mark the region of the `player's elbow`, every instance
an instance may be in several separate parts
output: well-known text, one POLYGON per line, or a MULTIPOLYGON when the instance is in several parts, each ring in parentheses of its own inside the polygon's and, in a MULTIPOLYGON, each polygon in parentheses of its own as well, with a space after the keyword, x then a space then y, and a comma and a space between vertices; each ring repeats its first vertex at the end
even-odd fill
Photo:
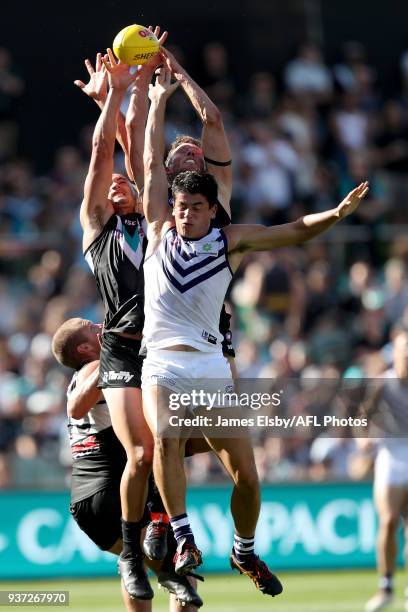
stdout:
POLYGON ((222 124, 222 118, 221 113, 218 108, 214 104, 212 106, 203 110, 202 117, 203 124, 209 126, 216 126, 222 124))
POLYGON ((315 233, 311 227, 308 227, 304 222, 302 217, 294 222, 292 226, 293 238, 294 243, 299 243, 304 242, 311 239, 315 236, 315 233))
POLYGON ((77 420, 82 419, 88 411, 80 402, 70 401, 72 402, 68 402, 67 409, 67 413, 70 418, 77 420))
POLYGON ((158 167, 163 165, 163 159, 153 151, 149 151, 144 153, 143 159, 143 163, 145 172, 150 172, 158 167))
POLYGON ((129 112, 125 120, 125 124, 126 130, 128 133, 133 131, 140 123, 135 113, 131 113, 129 116, 129 112))

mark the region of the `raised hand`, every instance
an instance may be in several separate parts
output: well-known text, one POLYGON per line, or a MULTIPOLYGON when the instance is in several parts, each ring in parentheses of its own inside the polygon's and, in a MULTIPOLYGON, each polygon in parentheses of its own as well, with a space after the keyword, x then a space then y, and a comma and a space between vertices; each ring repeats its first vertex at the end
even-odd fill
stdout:
POLYGON ((94 69, 89 59, 85 59, 85 65, 89 74, 89 82, 85 84, 82 80, 75 80, 74 84, 80 88, 83 92, 97 102, 105 102, 107 95, 107 72, 105 66, 102 62, 102 56, 99 52, 96 57, 95 68, 94 69))
POLYGON ((337 208, 340 218, 346 217, 351 214, 356 210, 359 205, 361 201, 367 194, 369 189, 369 185, 368 181, 365 181, 349 193, 343 201, 339 204, 337 208))
POLYGON ((150 100, 157 100, 162 99, 167 100, 174 92, 178 87, 180 83, 177 80, 175 83, 171 83, 171 72, 169 68, 165 65, 156 71, 156 79, 154 85, 149 85, 149 96, 150 100))
POLYGON ((160 46, 164 45, 166 41, 168 36, 168 32, 164 31, 160 36, 161 27, 159 26, 155 26, 154 31, 152 26, 150 24, 148 28, 158 39, 158 43, 159 41, 160 46))
MULTIPOLYGON (((160 47, 160 49, 149 61, 142 65, 138 66, 137 77, 148 73, 149 79, 151 76, 159 65, 163 63, 164 59, 160 47)), ((160 37, 161 26, 155 26, 154 31, 152 26, 147 27, 158 39, 160 45, 163 45, 167 39, 168 35, 168 31, 164 31, 160 37)))
POLYGON ((109 85, 111 89, 116 89, 125 90, 135 81, 135 75, 131 74, 129 66, 121 62, 122 61, 117 62, 111 49, 107 48, 107 54, 101 59, 107 71, 108 75, 109 85))
POLYGON ((183 72, 183 68, 182 67, 176 59, 174 55, 167 49, 163 48, 161 48, 161 53, 165 60, 167 66, 175 76, 179 73, 183 72))

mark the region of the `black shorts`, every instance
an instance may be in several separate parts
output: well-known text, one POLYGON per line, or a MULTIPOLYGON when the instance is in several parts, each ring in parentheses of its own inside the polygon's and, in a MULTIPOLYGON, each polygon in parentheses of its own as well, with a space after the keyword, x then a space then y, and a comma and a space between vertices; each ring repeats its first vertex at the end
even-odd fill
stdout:
POLYGON ((70 505, 70 511, 74 519, 82 531, 101 549, 105 551, 111 549, 118 539, 122 539, 121 520, 121 506, 119 488, 106 488, 85 499, 70 505))
MULTIPOLYGON (((70 504, 70 512, 80 528, 99 548, 105 551, 110 550, 118 540, 122 538, 121 509, 120 490, 119 485, 116 488, 108 487, 97 492, 86 499, 70 504)), ((147 502, 142 519, 142 527, 146 526, 150 521, 149 504, 147 502)), ((152 511, 163 511, 159 505, 153 501, 152 511)))
POLYGON ((105 332, 102 337, 102 346, 100 354, 99 379, 98 388, 122 388, 126 387, 141 388, 141 375, 143 360, 143 356, 139 355, 141 341, 127 338, 111 332, 105 332))

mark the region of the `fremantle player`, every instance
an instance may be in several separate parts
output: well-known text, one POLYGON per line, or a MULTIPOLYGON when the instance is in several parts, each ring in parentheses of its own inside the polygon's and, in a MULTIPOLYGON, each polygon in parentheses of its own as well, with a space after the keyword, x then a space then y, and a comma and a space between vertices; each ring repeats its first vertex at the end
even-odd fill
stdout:
MULTIPOLYGON (((151 104, 146 131, 144 208, 148 226, 148 244, 145 263, 145 308, 147 314, 144 331, 148 354, 144 363, 142 380, 145 414, 155 439, 154 466, 155 479, 168 513, 178 545, 175 561, 177 572, 183 573, 201 564, 201 554, 194 541, 185 506, 185 479, 180 442, 176 437, 161 437, 157 430, 157 418, 168 412, 170 393, 185 391, 184 382, 190 389, 195 380, 217 378, 232 383, 229 368, 220 348, 222 338, 218 330, 219 312, 232 277, 245 253, 301 243, 321 233, 355 210, 369 188, 365 182, 348 195, 336 208, 322 213, 306 216, 293 223, 274 227, 251 225, 230 225, 222 230, 210 227, 217 210, 217 184, 210 174, 190 171, 179 174, 174 181, 172 188, 174 203, 173 213, 176 227, 169 219, 167 203, 167 178, 163 163, 164 145, 164 119, 166 103, 178 84, 171 84, 170 69, 163 67, 149 93, 151 104)), ((231 557, 231 565, 249 576, 260 590, 271 595, 279 594, 282 590, 281 584, 254 552, 254 535, 260 508, 260 494, 252 447, 248 439, 221 439, 207 436, 208 442, 218 456, 234 482, 231 506, 235 527, 234 545, 231 557)))
MULTIPOLYGON (((75 370, 67 394, 68 426, 72 456, 71 499, 70 512, 79 526, 100 549, 118 554, 122 551, 121 506, 119 490, 121 478, 126 462, 126 454, 113 430, 108 408, 102 392, 98 387, 100 347, 99 340, 102 326, 80 318, 73 318, 65 322, 54 335, 52 345, 54 355, 61 364, 75 370)), ((196 591, 186 578, 176 575, 171 561, 176 547, 169 532, 169 550, 163 562, 152 566, 158 576, 158 584, 172 592, 170 612, 193 611, 203 604, 196 591)), ((122 580, 122 592, 127 609, 136 612, 151 612, 151 602, 132 599, 124 588, 122 580)), ((154 490, 149 504, 158 504, 154 490)))
MULTIPOLYGON (((231 223, 231 211, 230 204, 232 189, 232 167, 231 152, 227 135, 225 131, 220 111, 204 91, 192 78, 167 49, 162 48, 162 55, 177 82, 182 88, 190 101, 202 123, 202 131, 201 140, 184 135, 179 135, 171 145, 165 161, 169 189, 176 175, 187 170, 208 171, 214 176, 218 187, 218 203, 216 216, 212 223, 213 227, 223 227, 231 223)), ((229 326, 230 316, 222 305, 220 321, 220 333, 224 336, 223 347, 223 352, 229 361, 233 377, 237 378, 237 373, 235 361, 235 352, 232 346, 231 337, 229 326)))
MULTIPOLYGON (((376 454, 374 476, 374 496, 379 518, 379 529, 377 541, 377 566, 379 574, 379 591, 366 603, 365 612, 375 612, 391 605, 394 595, 393 577, 395 572, 397 560, 397 534, 401 518, 405 520, 405 538, 407 544, 408 538, 408 444, 407 440, 408 430, 408 330, 397 326, 393 338, 393 367, 385 372, 367 403, 366 408, 370 414, 371 422, 383 426, 387 433, 384 437, 373 439, 360 439, 366 448, 374 443, 376 447, 376 454)), ((405 610, 408 610, 408 587, 405 594, 405 610)))

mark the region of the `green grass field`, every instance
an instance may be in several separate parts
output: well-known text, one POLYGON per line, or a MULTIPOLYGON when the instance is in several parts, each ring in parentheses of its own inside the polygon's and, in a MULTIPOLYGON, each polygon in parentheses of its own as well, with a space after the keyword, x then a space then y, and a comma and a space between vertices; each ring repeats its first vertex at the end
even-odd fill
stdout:
MULTIPOLYGON (((279 574, 284 585, 284 593, 275 599, 260 594, 245 577, 231 574, 219 576, 207 576, 204 584, 200 586, 200 593, 204 600, 203 611, 212 612, 357 612, 363 611, 365 602, 376 590, 376 576, 374 571, 355 571, 347 572, 339 571, 333 572, 295 573, 279 574)), ((72 580, 45 582, 0 582, 0 590, 45 590, 70 590, 70 608, 60 607, 61 610, 67 609, 77 612, 87 612, 92 610, 119 611, 122 607, 118 579, 72 580)), ((403 610, 403 591, 405 584, 405 579, 402 573, 397 576, 396 585, 396 599, 394 605, 386 609, 394 612, 403 610)), ((155 595, 153 608, 154 612, 164 612, 167 608, 168 596, 157 590, 154 583, 155 595)), ((35 606, 36 610, 50 610, 56 607, 35 606)), ((20 605, 9 609, 23 609, 20 605)))

